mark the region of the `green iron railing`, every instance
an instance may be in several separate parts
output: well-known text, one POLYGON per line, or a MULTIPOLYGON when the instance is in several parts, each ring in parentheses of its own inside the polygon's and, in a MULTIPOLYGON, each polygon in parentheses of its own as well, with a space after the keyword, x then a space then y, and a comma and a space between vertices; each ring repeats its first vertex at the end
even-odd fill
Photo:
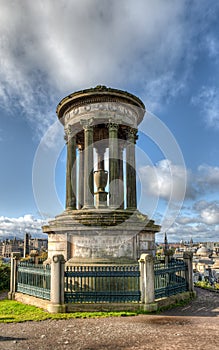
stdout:
POLYGON ((139 265, 123 266, 112 266, 70 266, 66 268, 65 275, 65 303, 75 303, 90 302, 94 303, 99 302, 139 302, 141 294, 139 282, 140 278, 139 265))
POLYGON ((154 268, 155 286, 155 300, 163 297, 167 297, 173 295, 187 291, 188 289, 187 283, 185 278, 185 274, 187 267, 183 260, 172 259, 168 264, 161 262, 155 260, 154 268))
POLYGON ((18 293, 19 292, 37 297, 44 299, 50 300, 50 280, 51 276, 50 269, 50 265, 42 266, 44 265, 36 265, 24 262, 19 262, 17 270, 17 285, 16 289, 18 293))

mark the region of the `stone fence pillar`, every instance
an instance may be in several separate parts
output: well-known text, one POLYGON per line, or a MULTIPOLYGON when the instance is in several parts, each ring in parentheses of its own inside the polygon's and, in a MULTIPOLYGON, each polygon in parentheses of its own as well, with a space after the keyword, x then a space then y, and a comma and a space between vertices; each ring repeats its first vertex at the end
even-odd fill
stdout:
POLYGON ((187 267, 187 270, 185 272, 185 276, 187 283, 188 287, 188 291, 193 292, 194 292, 193 274, 193 267, 192 263, 193 259, 193 253, 191 252, 184 252, 183 255, 183 260, 185 263, 187 267))
POLYGON ((141 301, 143 305, 144 303, 144 310, 147 311, 156 311, 157 309, 157 304, 155 303, 154 284, 154 266, 153 255, 151 254, 142 254, 139 260, 140 268, 140 281, 141 297, 141 301))
POLYGON ((64 279, 65 263, 64 256, 62 255, 55 255, 52 257, 51 268, 51 293, 50 302, 48 306, 48 311, 52 313, 58 313, 65 312, 64 297, 64 279))
POLYGON ((8 298, 9 300, 13 300, 15 299, 15 295, 17 282, 17 266, 21 256, 20 252, 12 252, 11 255, 11 265, 10 282, 10 290, 8 293, 8 298))

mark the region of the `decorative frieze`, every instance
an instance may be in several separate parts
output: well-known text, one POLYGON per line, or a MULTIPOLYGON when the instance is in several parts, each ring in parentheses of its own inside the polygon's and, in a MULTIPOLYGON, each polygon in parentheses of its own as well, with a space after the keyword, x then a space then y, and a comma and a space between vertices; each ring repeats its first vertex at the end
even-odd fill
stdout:
POLYGON ((134 107, 124 104, 112 102, 107 102, 103 103, 94 103, 88 104, 84 106, 74 107, 70 107, 65 113, 62 118, 63 125, 70 124, 75 124, 79 122, 81 118, 87 119, 88 118, 94 118, 94 123, 100 119, 106 116, 106 112, 109 119, 112 119, 118 123, 120 121, 126 125, 137 125, 138 114, 134 107))

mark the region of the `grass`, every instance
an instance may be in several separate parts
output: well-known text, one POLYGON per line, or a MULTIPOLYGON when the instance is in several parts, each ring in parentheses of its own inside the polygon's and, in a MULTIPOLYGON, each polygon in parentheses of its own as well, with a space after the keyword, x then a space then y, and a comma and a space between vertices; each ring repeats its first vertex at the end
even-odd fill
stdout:
POLYGON ((205 289, 216 291, 219 291, 219 283, 215 283, 214 286, 210 285, 211 284, 207 281, 199 281, 195 283, 195 286, 198 287, 205 289))
POLYGON ((136 316, 138 312, 126 312, 128 311, 120 312, 81 312, 57 314, 52 314, 47 312, 42 309, 32 306, 20 303, 20 302, 8 300, 2 300, 0 303, 0 323, 6 323, 32 321, 41 321, 49 319, 57 320, 61 319, 82 318, 90 318, 109 317, 136 316))
POLYGON ((185 300, 180 300, 175 302, 175 303, 165 306, 163 306, 159 308, 158 309, 156 313, 158 314, 166 310, 170 310, 175 308, 178 307, 182 307, 188 305, 189 302, 190 304, 191 300, 192 299, 183 299, 185 300))

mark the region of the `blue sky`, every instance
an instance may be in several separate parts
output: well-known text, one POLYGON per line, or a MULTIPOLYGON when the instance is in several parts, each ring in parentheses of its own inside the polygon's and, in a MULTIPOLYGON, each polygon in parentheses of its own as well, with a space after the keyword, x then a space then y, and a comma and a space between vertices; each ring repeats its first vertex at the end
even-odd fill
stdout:
POLYGON ((148 109, 145 119, 139 129, 139 139, 137 143, 139 205, 141 210, 163 225, 161 234, 157 234, 157 240, 163 240, 163 233, 166 229, 170 241, 188 240, 192 237, 196 241, 219 240, 219 34, 219 2, 214 0, 181 1, 175 0, 108 0, 36 1, 0 0, 0 157, 1 161, 0 182, 0 237, 20 235, 27 231, 33 234, 40 234, 42 224, 63 210, 65 186, 65 155, 62 126, 58 124, 55 112, 56 106, 63 97, 74 91, 95 86, 100 84, 129 91, 142 99, 148 109), (185 173, 187 177, 186 189, 184 197, 185 173), (176 144, 170 148, 174 139, 176 144))

